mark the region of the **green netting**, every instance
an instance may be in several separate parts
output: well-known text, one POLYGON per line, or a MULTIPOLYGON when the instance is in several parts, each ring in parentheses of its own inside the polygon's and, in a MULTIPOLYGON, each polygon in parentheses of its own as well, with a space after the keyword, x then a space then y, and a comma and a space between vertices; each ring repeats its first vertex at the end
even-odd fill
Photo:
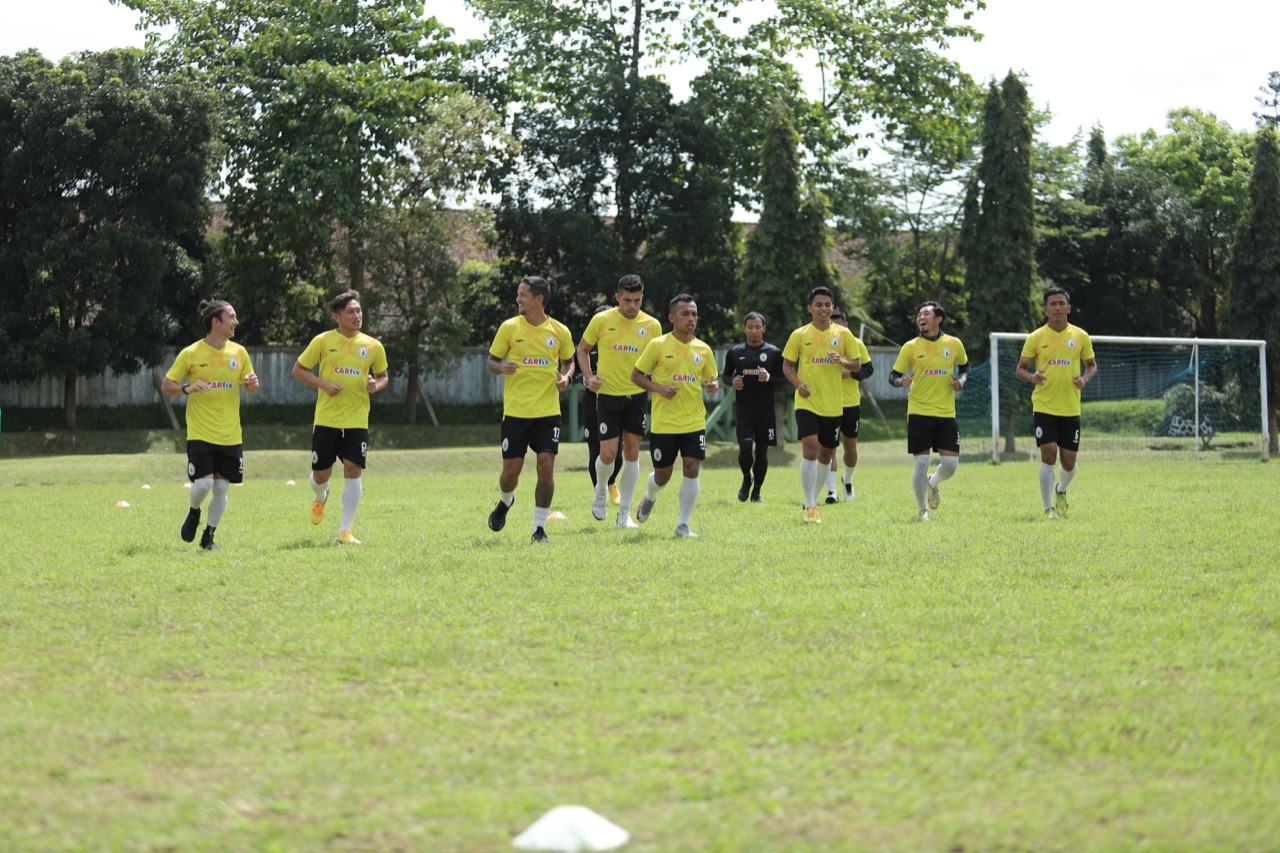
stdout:
MULTIPOLYGON (((1100 372, 1082 393, 1082 452, 1097 458, 1138 458, 1228 460, 1258 460, 1263 454, 1259 352, 1254 346, 1128 343, 1093 340, 1100 372)), ((1000 416, 999 459, 1003 461, 1038 459, 1032 427, 1031 387, 1014 376, 1022 341, 1001 340, 997 348, 1000 416)), ((992 457, 991 362, 975 366, 957 403, 966 456, 992 457)))

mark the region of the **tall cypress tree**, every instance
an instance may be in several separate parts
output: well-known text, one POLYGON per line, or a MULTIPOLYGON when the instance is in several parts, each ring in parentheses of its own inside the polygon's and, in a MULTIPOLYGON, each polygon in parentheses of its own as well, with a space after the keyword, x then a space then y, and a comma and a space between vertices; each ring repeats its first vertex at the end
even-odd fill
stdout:
POLYGON ((969 294, 966 350, 983 355, 988 350, 987 335, 993 331, 1015 331, 1031 327, 1035 313, 1031 295, 1035 275, 1033 179, 1032 166, 1033 126, 1027 89, 1011 70, 999 88, 992 81, 985 101, 981 158, 969 187, 959 249, 966 265, 966 283, 969 294))
POLYGON ((800 324, 802 306, 808 291, 820 285, 836 288, 837 276, 826 256, 831 244, 830 232, 826 221, 829 214, 828 202, 821 192, 803 187, 798 150, 799 139, 790 109, 779 103, 772 113, 763 147, 761 188, 762 210, 758 225, 749 236, 746 244, 739 312, 758 311, 764 315, 772 336, 784 335, 800 324))
POLYGON ((1250 184, 1249 208, 1235 244, 1230 280, 1229 313, 1234 332, 1242 337, 1266 339, 1269 343, 1267 365, 1267 390, 1270 452, 1275 453, 1280 449, 1277 433, 1276 373, 1280 368, 1276 345, 1280 340, 1280 313, 1275 310, 1280 301, 1280 139, 1274 126, 1268 125, 1258 132, 1254 166, 1250 184))

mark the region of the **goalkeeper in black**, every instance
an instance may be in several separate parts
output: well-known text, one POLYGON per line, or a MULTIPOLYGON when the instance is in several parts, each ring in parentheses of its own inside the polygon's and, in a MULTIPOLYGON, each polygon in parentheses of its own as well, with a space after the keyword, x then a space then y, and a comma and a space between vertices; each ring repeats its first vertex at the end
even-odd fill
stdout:
POLYGON ((745 342, 732 347, 726 355, 721 381, 726 385, 732 385, 736 392, 735 407, 736 431, 739 448, 738 459, 743 478, 738 495, 738 501, 761 502, 760 491, 768 470, 767 448, 777 444, 777 420, 775 412, 774 391, 786 383, 782 367, 782 353, 779 348, 764 341, 766 327, 763 315, 752 311, 744 319, 745 342))

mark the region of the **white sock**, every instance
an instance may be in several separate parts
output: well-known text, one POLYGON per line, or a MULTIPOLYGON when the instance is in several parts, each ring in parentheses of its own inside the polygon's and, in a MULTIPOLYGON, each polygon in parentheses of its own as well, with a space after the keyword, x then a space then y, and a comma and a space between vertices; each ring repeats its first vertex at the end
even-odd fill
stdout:
POLYGON ((804 506, 808 507, 817 505, 816 494, 819 477, 819 464, 817 460, 810 460, 802 458, 800 462, 800 476, 804 506))
POLYGON ((596 481, 595 494, 598 498, 606 495, 608 480, 612 473, 613 466, 612 462, 606 464, 601 457, 597 456, 594 466, 597 477, 596 481))
POLYGON ((679 490, 679 510, 677 525, 688 525, 699 496, 700 486, 700 479, 684 477, 679 490))
POLYGON ((645 496, 648 501, 656 501, 658 497, 661 487, 657 484, 655 474, 651 473, 647 479, 645 496))
POLYGON ((214 482, 213 478, 204 478, 193 481, 189 495, 190 507, 194 509, 199 509, 204 500, 210 493, 214 482))
POLYGON ((827 488, 829 492, 835 492, 837 483, 837 470, 833 467, 828 469, 826 480, 827 488))
POLYGON ((842 479, 845 484, 852 484, 855 468, 846 466, 844 470, 842 479))
POLYGON ((928 471, 931 456, 925 454, 914 456, 914 464, 912 478, 912 486, 918 505, 918 510, 922 512, 926 511, 926 495, 929 478, 928 471))
POLYGON ((362 493, 362 478, 345 479, 342 497, 342 513, 340 530, 351 531, 360 504, 362 493))
POLYGON ((539 507, 535 505, 533 509, 533 529, 545 528, 546 522, 550 512, 550 507, 539 507))
POLYGON ((630 461, 624 459, 617 482, 619 487, 620 504, 619 509, 619 518, 629 518, 631 503, 640 475, 640 464, 638 460, 630 461))
POLYGON ((514 503, 515 491, 507 492, 500 490, 500 499, 505 506, 509 507, 514 503))
POLYGON ((218 528, 228 504, 229 480, 213 479, 212 484, 212 496, 210 500, 206 522, 209 527, 218 528))
POLYGON ((1053 508, 1054 504, 1052 494, 1054 486, 1055 470, 1054 465, 1041 462, 1038 476, 1039 486, 1043 504, 1046 510, 1053 508))
POLYGON ((323 503, 327 501, 329 480, 327 480, 323 483, 317 483, 314 476, 314 471, 309 478, 309 484, 314 494, 316 499, 323 503))
POLYGON ((953 456, 942 456, 938 467, 934 472, 929 478, 927 483, 935 488, 942 482, 952 477, 956 472, 958 465, 959 457, 953 456))
POLYGON ((1062 468, 1059 473, 1059 486, 1058 491, 1065 493, 1069 484, 1075 476, 1077 468, 1069 469, 1062 468))

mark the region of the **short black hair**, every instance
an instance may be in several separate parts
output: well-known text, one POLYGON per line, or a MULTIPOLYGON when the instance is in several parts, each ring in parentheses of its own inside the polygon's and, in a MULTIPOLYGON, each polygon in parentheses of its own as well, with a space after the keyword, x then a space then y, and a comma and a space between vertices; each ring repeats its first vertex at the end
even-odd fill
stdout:
POLYGON ((753 311, 746 314, 743 320, 743 325, 752 320, 759 320, 762 324, 768 326, 764 316, 759 312, 753 311))
POLYGON ((1069 292, 1062 287, 1054 286, 1044 292, 1042 305, 1047 303, 1051 296, 1062 294, 1064 297, 1069 305, 1071 302, 1071 298, 1069 292))
POLYGON ((551 292, 549 283, 544 278, 537 276, 525 276, 520 283, 526 285, 534 296, 542 296, 544 307, 549 303, 551 292))
POLYGON ((213 319, 220 317, 227 308, 231 307, 228 302, 221 300, 203 300, 199 303, 198 310, 207 334, 211 332, 213 319))
POLYGON ((355 301, 359 301, 360 296, 357 291, 349 289, 335 296, 331 303, 332 313, 339 313, 345 309, 350 302, 355 301))
POLYGON ((668 308, 669 313, 674 312, 679 303, 684 302, 696 303, 696 299, 691 295, 687 293, 680 293, 676 295, 669 301, 668 308))
POLYGON ((823 286, 819 286, 812 289, 809 293, 807 298, 806 305, 811 305, 817 296, 825 295, 826 296, 834 301, 834 293, 829 287, 823 286))
POLYGON ((925 301, 918 306, 917 313, 921 310, 927 307, 931 308, 935 316, 939 318, 940 324, 946 320, 946 313, 942 306, 937 301, 925 301))
POLYGON ((847 317, 844 311, 838 307, 833 307, 831 314, 831 319, 836 320, 847 320, 847 317))
POLYGON ((642 279, 639 275, 633 274, 629 274, 621 277, 618 283, 618 292, 643 292, 644 288, 644 284, 642 279))

